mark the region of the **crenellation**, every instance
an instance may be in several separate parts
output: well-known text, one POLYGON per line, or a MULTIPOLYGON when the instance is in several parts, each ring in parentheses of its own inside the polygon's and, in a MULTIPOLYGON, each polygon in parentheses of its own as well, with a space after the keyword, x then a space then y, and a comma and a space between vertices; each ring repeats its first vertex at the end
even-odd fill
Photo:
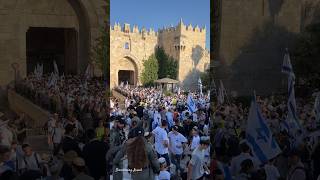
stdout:
POLYGON ((205 34, 205 28, 199 28, 199 26, 192 27, 192 25, 186 26, 181 19, 177 26, 166 26, 155 31, 153 28, 149 28, 148 30, 144 27, 139 30, 138 26, 134 25, 131 33, 128 35, 124 33, 115 33, 111 32, 111 47, 112 51, 110 52, 111 70, 110 74, 111 78, 111 87, 119 84, 118 73, 119 70, 126 70, 126 67, 121 66, 127 63, 132 65, 130 70, 134 70, 136 74, 135 81, 131 81, 130 83, 136 85, 141 85, 140 77, 143 70, 143 60, 148 58, 151 54, 155 53, 156 47, 162 47, 168 55, 174 58, 180 65, 178 70, 177 79, 181 82, 181 86, 191 88, 197 80, 196 78, 199 76, 198 72, 204 72, 206 68, 205 64, 209 64, 210 56, 205 48, 206 37, 205 34), (126 57, 128 53, 132 55, 126 62, 126 57), (190 72, 196 72, 196 74, 190 74, 190 72), (121 61, 121 63, 117 62, 121 61))

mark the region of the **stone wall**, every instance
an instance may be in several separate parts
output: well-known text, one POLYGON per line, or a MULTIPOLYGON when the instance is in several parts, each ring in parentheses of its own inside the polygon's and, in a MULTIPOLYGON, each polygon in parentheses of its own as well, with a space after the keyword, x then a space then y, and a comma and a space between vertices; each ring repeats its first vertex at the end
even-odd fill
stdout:
POLYGON ((22 0, 12 0, 8 1, 0 1, 0 53, 1 57, 0 62, 0 85, 5 85, 14 79, 14 73, 11 67, 11 63, 18 63, 20 68, 20 73, 22 77, 26 76, 26 33, 29 27, 43 27, 66 28, 74 28, 78 33, 78 56, 77 60, 79 65, 77 68, 79 73, 83 72, 85 69, 89 60, 89 54, 91 46, 93 45, 95 40, 99 35, 99 28, 104 25, 105 10, 102 9, 105 4, 105 0, 22 0))
POLYGON ((281 66, 286 48, 291 48, 296 36, 302 29, 302 22, 303 18, 302 14, 303 4, 301 0, 254 0, 242 0, 238 1, 230 0, 222 0, 220 8, 220 20, 215 21, 220 23, 219 32, 219 38, 218 53, 219 57, 215 57, 222 64, 227 67, 224 75, 218 78, 225 80, 225 85, 230 92, 233 91, 240 95, 251 95, 254 88, 258 94, 266 94, 284 92, 286 88, 283 75, 281 73, 281 66))
POLYGON ((27 99, 21 96, 12 90, 8 90, 8 100, 10 109, 16 113, 16 114, 25 113, 31 120, 32 121, 28 122, 28 127, 38 128, 43 127, 48 120, 50 114, 49 112, 44 110, 27 99))
POLYGON ((134 70, 136 74, 135 75, 135 85, 141 85, 140 78, 142 72, 143 66, 143 60, 147 59, 150 55, 154 53, 157 42, 157 38, 156 34, 152 30, 148 31, 144 29, 140 30, 135 26, 131 32, 130 25, 126 24, 122 29, 119 23, 114 26, 112 28, 111 26, 110 37, 110 83, 111 88, 118 85, 118 70, 134 70), (127 27, 126 31, 124 31, 124 27, 127 27), (127 49, 124 47, 127 46, 127 49))
POLYGON ((129 70, 128 67, 134 67, 137 76, 135 85, 141 85, 140 77, 143 70, 143 60, 148 58, 151 54, 155 53, 156 47, 162 47, 168 55, 177 60, 179 65, 178 74, 178 79, 185 88, 191 89, 195 88, 200 72, 204 72, 206 68, 209 68, 210 54, 205 48, 206 40, 206 29, 191 25, 185 26, 181 20, 176 27, 164 28, 155 33, 153 29, 148 30, 144 29, 140 30, 136 25, 131 29, 130 24, 124 24, 122 28, 118 22, 111 28, 110 39, 110 61, 111 66, 110 70, 111 88, 118 85, 118 70, 129 70), (128 46, 128 49, 125 48, 127 42, 128 46))

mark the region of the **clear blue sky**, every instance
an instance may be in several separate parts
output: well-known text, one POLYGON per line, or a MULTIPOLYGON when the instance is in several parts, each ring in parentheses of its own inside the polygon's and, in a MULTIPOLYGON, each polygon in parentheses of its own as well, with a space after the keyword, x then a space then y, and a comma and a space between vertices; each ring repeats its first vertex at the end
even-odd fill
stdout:
POLYGON ((164 26, 168 27, 172 25, 176 26, 182 17, 184 24, 192 24, 193 26, 197 25, 201 28, 206 26, 207 34, 206 43, 207 49, 210 49, 210 0, 110 0, 110 20, 112 27, 115 22, 119 22, 121 26, 125 23, 129 23, 133 28, 133 25, 138 25, 141 30, 141 27, 152 28, 156 31, 164 26))

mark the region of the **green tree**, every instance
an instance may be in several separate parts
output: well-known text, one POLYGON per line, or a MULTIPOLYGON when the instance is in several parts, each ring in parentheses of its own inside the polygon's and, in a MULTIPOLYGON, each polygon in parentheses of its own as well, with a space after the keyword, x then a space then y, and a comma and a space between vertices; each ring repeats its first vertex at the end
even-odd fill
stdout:
POLYGON ((109 50, 108 45, 109 40, 109 36, 108 32, 105 31, 105 28, 100 28, 100 32, 101 34, 96 40, 91 53, 91 58, 92 60, 98 68, 102 71, 104 79, 107 80, 105 79, 109 76, 108 72, 110 72, 109 50))
POLYGON ((168 77, 174 79, 178 78, 177 77, 178 69, 178 62, 172 57, 171 57, 165 53, 164 49, 160 47, 159 46, 156 50, 155 54, 156 58, 157 59, 159 64, 158 68, 159 68, 158 72, 159 78, 163 78, 168 77))
POLYGON ((158 61, 153 53, 148 59, 149 60, 144 60, 143 65, 144 67, 141 78, 142 82, 143 85, 146 86, 152 85, 154 81, 158 79, 158 70, 159 68, 158 61))

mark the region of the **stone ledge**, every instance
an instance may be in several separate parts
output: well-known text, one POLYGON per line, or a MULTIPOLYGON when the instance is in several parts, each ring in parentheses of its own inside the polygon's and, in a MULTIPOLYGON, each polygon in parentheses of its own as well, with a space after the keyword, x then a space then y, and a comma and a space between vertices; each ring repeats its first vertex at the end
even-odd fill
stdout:
POLYGON ((11 110, 18 114, 21 113, 25 113, 31 120, 31 122, 28 122, 28 126, 33 128, 34 129, 42 128, 44 126, 48 119, 50 115, 49 111, 44 110, 38 106, 34 104, 29 100, 16 93, 16 92, 10 89, 8 91, 8 98, 9 106, 11 110))

